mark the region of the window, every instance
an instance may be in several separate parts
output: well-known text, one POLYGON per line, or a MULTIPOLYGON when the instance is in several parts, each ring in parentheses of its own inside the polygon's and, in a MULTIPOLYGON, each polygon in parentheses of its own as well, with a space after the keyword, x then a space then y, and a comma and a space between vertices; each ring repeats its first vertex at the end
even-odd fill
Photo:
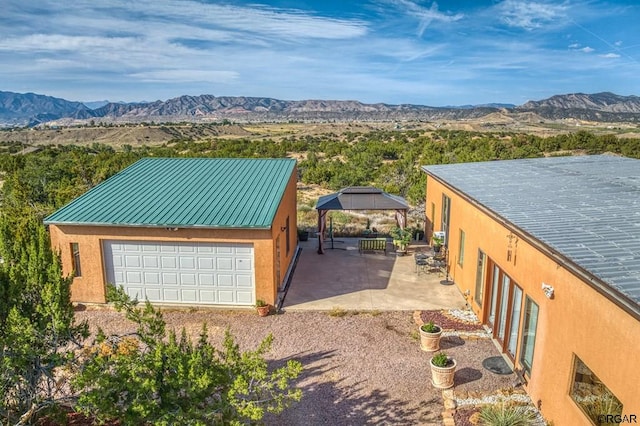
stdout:
POLYGON ((497 324, 498 328, 497 333, 497 337, 500 342, 504 342, 505 336, 505 332, 507 324, 507 312, 509 300, 509 292, 511 281, 509 277, 506 274, 502 273, 502 283, 500 297, 500 303, 499 307, 497 324))
POLYGON ((75 277, 81 277, 81 264, 80 259, 79 244, 77 243, 71 243, 72 263, 72 265, 74 272, 75 277))
POLYGON ((478 260, 476 276, 475 293, 474 297, 476 302, 478 306, 482 306, 483 294, 485 278, 486 260, 487 259, 486 254, 479 250, 478 251, 478 260))
POLYGON ((288 256, 290 251, 290 221, 289 216, 287 216, 286 221, 285 228, 286 226, 286 233, 285 237, 286 243, 286 256, 288 256))
POLYGON ((431 226, 430 230, 432 234, 435 229, 435 203, 432 202, 431 205, 431 226))
POLYGON ((459 240, 459 244, 458 261, 459 266, 463 267, 464 262, 464 258, 465 238, 465 232, 462 230, 460 230, 459 240))
POLYGON ((516 354, 517 341, 518 337, 518 333, 520 326, 520 319, 522 304, 522 298, 523 292, 521 288, 514 284, 513 292, 513 296, 511 311, 511 319, 508 337, 508 342, 507 349, 509 353, 514 358, 516 354))
POLYGON ((448 240, 449 242, 449 231, 450 213, 450 209, 451 201, 449 197, 443 194, 442 197, 442 206, 441 227, 441 231, 445 231, 445 238, 444 245, 448 247, 449 245, 448 240))
POLYGON ((529 373, 531 372, 534 352, 538 314, 538 306, 534 301, 527 297, 525 302, 522 335, 522 340, 520 354, 520 360, 525 370, 529 373))
POLYGON ((500 271, 497 265, 494 265, 493 269, 491 291, 491 298, 488 321, 493 329, 495 322, 495 317, 497 310, 497 303, 499 291, 499 281, 500 271))
POLYGON ((570 393, 572 398, 591 421, 596 424, 601 424, 602 416, 607 415, 618 416, 622 414, 623 405, 615 396, 581 360, 576 356, 574 356, 574 373, 573 382, 570 393))

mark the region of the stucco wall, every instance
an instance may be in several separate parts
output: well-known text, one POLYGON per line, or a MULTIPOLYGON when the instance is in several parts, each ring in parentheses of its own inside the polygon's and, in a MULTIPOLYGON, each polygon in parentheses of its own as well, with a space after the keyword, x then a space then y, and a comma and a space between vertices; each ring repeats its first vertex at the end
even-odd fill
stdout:
POLYGON ((271 229, 209 229, 181 228, 175 231, 153 227, 122 227, 50 225, 49 230, 53 247, 60 250, 64 274, 70 274, 73 269, 71 243, 78 243, 81 259, 82 276, 74 278, 72 286, 72 301, 78 302, 105 303, 105 277, 102 241, 107 240, 190 241, 253 243, 254 249, 254 260, 256 299, 262 299, 271 304, 275 303, 279 283, 276 282, 275 261, 276 250, 275 239, 281 234, 281 280, 285 275, 288 267, 293 258, 297 242, 296 223, 296 182, 297 172, 294 170, 287 185, 285 192, 277 211, 271 229), (280 229, 285 223, 287 215, 290 217, 290 252, 286 254, 284 237, 285 232, 280 229))
MULTIPOLYGON (((545 418, 557 424, 588 424, 587 419, 569 395, 573 374, 574 355, 578 356, 621 401, 627 414, 640 414, 640 393, 638 387, 640 372, 634 355, 640 347, 640 321, 576 276, 559 261, 553 259, 525 240, 524 235, 519 235, 486 214, 443 184, 428 175, 427 192, 427 207, 433 201, 436 206, 435 230, 440 230, 442 194, 446 194, 451 200, 449 245, 451 274, 462 293, 468 290, 467 302, 484 322, 488 316, 489 298, 486 288, 481 307, 474 301, 478 254, 479 248, 522 288, 523 292, 538 304, 539 310, 533 367, 526 388, 534 403, 539 404, 545 418), (465 261, 462 267, 458 265, 460 228, 465 231, 465 261), (553 299, 547 299, 542 290, 542 282, 552 285, 555 290, 553 299), (511 259, 507 257, 509 241, 508 235, 518 235, 517 246, 513 238, 511 244, 511 259)), ((515 368, 521 368, 519 352, 521 341, 519 336, 515 368)))

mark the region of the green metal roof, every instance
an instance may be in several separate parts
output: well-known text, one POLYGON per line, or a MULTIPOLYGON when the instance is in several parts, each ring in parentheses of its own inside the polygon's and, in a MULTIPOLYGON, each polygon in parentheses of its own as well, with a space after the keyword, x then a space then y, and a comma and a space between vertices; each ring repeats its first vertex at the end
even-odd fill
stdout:
POLYGON ((269 228, 272 222, 296 163, 294 159, 219 159, 197 158, 146 158, 137 162, 93 188, 46 218, 44 224, 127 226, 196 227, 246 228, 269 228))

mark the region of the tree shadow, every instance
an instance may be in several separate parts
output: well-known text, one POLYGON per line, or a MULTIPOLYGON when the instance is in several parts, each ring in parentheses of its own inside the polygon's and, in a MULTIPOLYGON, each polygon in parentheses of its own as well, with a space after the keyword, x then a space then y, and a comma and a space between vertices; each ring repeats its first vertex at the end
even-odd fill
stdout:
POLYGON ((326 351, 324 352, 306 353, 275 361, 274 364, 281 364, 290 359, 298 360, 303 364, 304 370, 294 384, 303 391, 302 399, 279 415, 267 414, 262 421, 266 425, 350 425, 391 424, 395 425, 440 424, 443 405, 440 393, 415 404, 396 398, 383 389, 368 390, 365 382, 358 382, 354 384, 347 384, 345 379, 334 373, 331 364, 335 364, 336 351, 326 351))
POLYGON ((445 336, 441 338, 440 343, 440 348, 443 350, 450 349, 456 347, 461 346, 465 344, 464 340, 458 336, 445 336))
POLYGON ((479 380, 484 376, 480 370, 468 367, 465 367, 455 371, 454 381, 455 385, 460 385, 478 380, 479 380))

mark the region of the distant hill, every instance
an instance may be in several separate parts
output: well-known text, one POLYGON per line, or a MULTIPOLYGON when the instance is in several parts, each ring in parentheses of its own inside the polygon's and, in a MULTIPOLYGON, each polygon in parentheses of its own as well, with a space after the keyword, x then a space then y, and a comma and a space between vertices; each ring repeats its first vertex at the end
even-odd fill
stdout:
POLYGON ((335 121, 448 120, 475 119, 498 113, 512 115, 531 113, 544 119, 559 119, 568 118, 612 122, 640 122, 640 96, 621 96, 610 93, 557 95, 541 101, 530 101, 520 106, 504 104, 469 105, 453 107, 435 107, 408 104, 394 105, 381 103, 367 104, 355 101, 315 100, 287 101, 270 98, 252 97, 217 97, 212 95, 182 96, 164 101, 129 103, 113 103, 91 102, 88 106, 82 103, 30 93, 0 92, 0 126, 33 126, 41 123, 72 124, 90 120, 98 122, 189 121, 216 121, 227 119, 238 121, 335 121))
POLYGON ((62 118, 86 119, 92 116, 91 110, 86 106, 79 102, 73 102, 58 98, 30 93, 21 94, 17 93, 0 91, 0 125, 34 125, 42 122, 46 122, 62 118))
POLYGON ((608 92, 593 94, 586 94, 580 93, 554 96, 540 101, 530 101, 514 109, 518 111, 534 112, 547 119, 570 118, 593 121, 616 122, 640 122, 640 96, 621 96, 608 92))

